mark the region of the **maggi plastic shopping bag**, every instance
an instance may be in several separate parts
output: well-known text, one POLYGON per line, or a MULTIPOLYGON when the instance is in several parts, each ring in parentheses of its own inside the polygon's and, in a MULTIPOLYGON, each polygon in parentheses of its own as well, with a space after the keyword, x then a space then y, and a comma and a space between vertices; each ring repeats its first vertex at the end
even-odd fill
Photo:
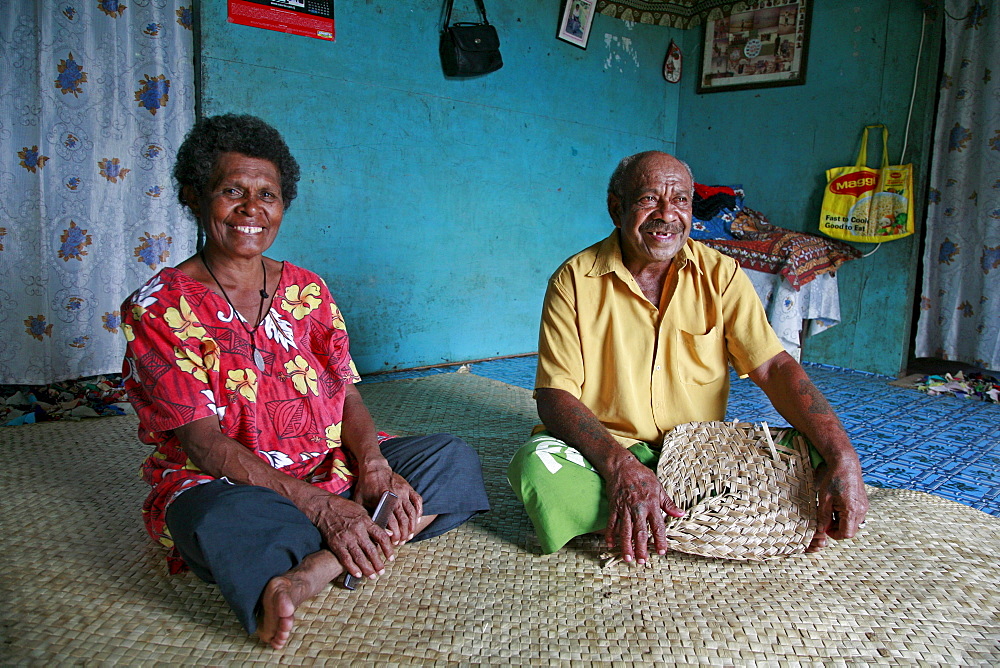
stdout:
POLYGON ((914 232, 913 205, 912 164, 889 166, 887 149, 888 131, 884 125, 865 126, 857 162, 854 166, 831 168, 826 171, 827 185, 825 189, 819 227, 820 231, 832 237, 849 241, 866 242, 883 242, 907 236, 914 232), (882 128, 883 147, 881 169, 867 168, 868 132, 869 128, 882 128))

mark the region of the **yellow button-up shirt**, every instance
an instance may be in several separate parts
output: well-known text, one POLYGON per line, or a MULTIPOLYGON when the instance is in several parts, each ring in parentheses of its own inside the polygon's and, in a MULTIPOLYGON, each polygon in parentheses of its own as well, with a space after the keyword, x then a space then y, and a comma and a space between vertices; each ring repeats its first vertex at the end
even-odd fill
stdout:
POLYGON ((539 341, 539 356, 535 387, 563 389, 581 400, 623 446, 643 441, 659 448, 665 434, 674 426, 691 421, 723 420, 729 393, 729 363, 743 377, 784 349, 765 317, 764 309, 750 282, 735 260, 690 239, 673 260, 669 279, 663 300, 669 299, 662 311, 648 301, 622 260, 618 229, 609 237, 567 260, 550 279, 544 302, 539 341))

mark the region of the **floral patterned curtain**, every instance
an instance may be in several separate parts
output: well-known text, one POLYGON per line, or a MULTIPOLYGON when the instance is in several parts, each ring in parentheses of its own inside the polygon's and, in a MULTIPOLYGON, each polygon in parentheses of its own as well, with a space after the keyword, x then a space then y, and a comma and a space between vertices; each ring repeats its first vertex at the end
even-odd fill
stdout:
POLYGON ((930 175, 930 197, 925 235, 924 275, 916 342, 916 356, 967 362, 990 370, 1000 370, 1000 67, 1000 7, 980 0, 948 0, 945 24, 945 58, 936 123, 934 157, 930 175))
POLYGON ((170 173, 178 144, 194 120, 194 84, 191 0, 48 0, 7 0, 0 27, 0 384, 39 384, 119 371, 125 342, 121 334, 119 306, 123 298, 165 264, 173 264, 194 251, 195 229, 176 204, 170 173))

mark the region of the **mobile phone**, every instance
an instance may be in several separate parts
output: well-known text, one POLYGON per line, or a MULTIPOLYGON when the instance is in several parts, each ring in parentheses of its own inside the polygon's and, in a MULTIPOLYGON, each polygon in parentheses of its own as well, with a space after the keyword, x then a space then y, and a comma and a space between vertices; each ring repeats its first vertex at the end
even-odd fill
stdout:
MULTIPOLYGON (((385 529, 398 497, 391 492, 385 491, 381 497, 372 515, 372 521, 381 528, 385 529)), ((343 586, 349 590, 354 590, 358 579, 349 573, 344 575, 343 586)))

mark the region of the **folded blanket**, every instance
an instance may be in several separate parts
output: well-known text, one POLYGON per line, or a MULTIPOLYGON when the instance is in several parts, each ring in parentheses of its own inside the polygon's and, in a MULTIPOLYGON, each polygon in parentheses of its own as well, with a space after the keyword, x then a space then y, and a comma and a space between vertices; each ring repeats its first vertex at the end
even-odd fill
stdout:
POLYGON ((692 204, 692 223, 691 238, 698 240, 712 239, 731 240, 735 237, 730 232, 730 226, 743 206, 744 193, 741 186, 709 186, 696 183, 694 198, 692 204))
POLYGON ((788 230, 771 224, 763 214, 744 206, 729 225, 732 239, 700 239, 703 243, 736 259, 743 267, 784 276, 794 288, 799 289, 820 274, 833 272, 846 261, 862 256, 861 252, 847 243, 810 234, 788 230))

